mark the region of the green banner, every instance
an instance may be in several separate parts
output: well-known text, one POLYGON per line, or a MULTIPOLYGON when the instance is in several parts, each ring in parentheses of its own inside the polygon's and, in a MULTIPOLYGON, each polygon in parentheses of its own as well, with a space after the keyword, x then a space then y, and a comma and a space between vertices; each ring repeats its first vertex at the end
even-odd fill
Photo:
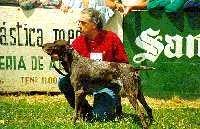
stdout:
POLYGON ((150 71, 144 71, 140 72, 142 80, 142 86, 145 95, 152 97, 167 97, 178 96, 186 98, 200 98, 200 12, 171 13, 151 13, 151 14, 147 11, 137 11, 130 14, 124 18, 123 28, 124 30, 123 41, 127 50, 129 58, 129 62, 135 66, 139 66, 143 65, 155 67, 157 69, 150 71))

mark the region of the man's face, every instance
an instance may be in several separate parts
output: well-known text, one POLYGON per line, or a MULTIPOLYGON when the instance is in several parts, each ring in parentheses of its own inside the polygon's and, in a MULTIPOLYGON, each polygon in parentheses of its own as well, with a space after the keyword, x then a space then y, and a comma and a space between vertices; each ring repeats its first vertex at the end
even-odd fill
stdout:
POLYGON ((94 23, 90 20, 89 16, 86 15, 88 14, 82 14, 80 17, 79 22, 79 26, 81 34, 86 36, 91 34, 91 32, 92 34, 95 29, 96 31, 96 24, 94 23))

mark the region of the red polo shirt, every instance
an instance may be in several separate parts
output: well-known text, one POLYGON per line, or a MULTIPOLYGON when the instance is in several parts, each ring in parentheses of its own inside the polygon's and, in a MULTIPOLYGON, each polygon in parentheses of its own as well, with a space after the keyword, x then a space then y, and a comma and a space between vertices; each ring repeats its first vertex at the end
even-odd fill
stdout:
POLYGON ((90 57, 90 53, 102 53, 103 55, 103 61, 118 62, 128 63, 128 59, 123 45, 121 41, 118 36, 114 33, 110 31, 109 31, 104 30, 100 31, 93 41, 89 41, 85 36, 80 36, 76 38, 73 42, 71 46, 73 48, 80 54, 85 57, 91 58, 90 57))

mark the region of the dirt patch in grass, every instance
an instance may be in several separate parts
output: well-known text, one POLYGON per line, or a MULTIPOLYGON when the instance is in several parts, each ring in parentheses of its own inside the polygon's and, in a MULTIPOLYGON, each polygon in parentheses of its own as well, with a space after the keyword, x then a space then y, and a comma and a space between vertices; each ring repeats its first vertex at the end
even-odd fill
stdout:
MULTIPOLYGON (((168 100, 152 98, 148 97, 145 97, 146 100, 149 105, 154 108, 180 108, 185 107, 196 108, 200 108, 200 99, 192 100, 185 100, 178 97, 173 97, 173 98, 168 100)), ((66 101, 63 95, 50 96, 44 95, 39 95, 27 96, 23 95, 21 96, 0 96, 0 100, 3 101, 8 101, 8 100, 17 102, 18 101, 24 100, 31 104, 32 103, 50 103, 62 101, 66 101)), ((129 105, 131 105, 130 104, 127 98, 122 98, 122 104, 129 105)), ((86 99, 89 101, 90 104, 94 103, 93 102, 93 97, 89 96, 88 95, 86 99)))
MULTIPOLYGON (((194 108, 200 108, 200 99, 192 100, 185 100, 178 97, 173 97, 173 98, 168 100, 160 99, 153 98, 147 97, 145 97, 146 100, 149 105, 154 108, 181 108, 185 107, 194 108)), ((122 100, 122 104, 129 104, 129 102, 127 98, 123 98, 122 100)))

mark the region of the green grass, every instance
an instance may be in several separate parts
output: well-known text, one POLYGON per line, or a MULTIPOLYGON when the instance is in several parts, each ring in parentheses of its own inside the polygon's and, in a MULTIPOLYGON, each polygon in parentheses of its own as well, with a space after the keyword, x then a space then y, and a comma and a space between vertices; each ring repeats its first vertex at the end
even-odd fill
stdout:
MULTIPOLYGON (((92 128, 99 129, 141 129, 141 124, 137 116, 130 106, 127 102, 123 102, 123 109, 124 113, 121 118, 117 118, 113 120, 107 121, 92 121, 94 122, 79 121, 74 125, 71 120, 73 114, 73 110, 66 102, 62 95, 54 96, 34 95, 36 96, 20 96, 16 97, 12 96, 0 96, 0 128, 8 129, 13 128, 25 128, 29 129, 31 128, 35 129, 44 128, 56 128, 54 129, 61 128, 70 129, 74 128, 75 129, 88 129, 92 128)), ((178 99, 168 101, 151 99, 147 99, 149 104, 153 109, 153 114, 155 121, 151 126, 150 129, 200 129, 200 101, 195 101, 189 102, 191 101, 177 100, 178 99)))

